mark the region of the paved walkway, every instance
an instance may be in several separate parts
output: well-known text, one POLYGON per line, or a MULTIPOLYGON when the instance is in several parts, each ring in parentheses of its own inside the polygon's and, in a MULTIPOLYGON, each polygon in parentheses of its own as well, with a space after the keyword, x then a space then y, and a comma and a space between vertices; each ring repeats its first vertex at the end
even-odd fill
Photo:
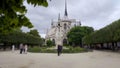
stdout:
POLYGON ((19 51, 17 51, 13 53, 9 51, 7 52, 0 52, 0 68, 119 68, 120 66, 120 54, 118 53, 105 52, 97 51, 89 52, 85 53, 69 54, 62 54, 61 56, 57 56, 57 54, 52 54, 48 53, 50 54, 44 53, 33 53, 23 54, 19 54, 19 51))

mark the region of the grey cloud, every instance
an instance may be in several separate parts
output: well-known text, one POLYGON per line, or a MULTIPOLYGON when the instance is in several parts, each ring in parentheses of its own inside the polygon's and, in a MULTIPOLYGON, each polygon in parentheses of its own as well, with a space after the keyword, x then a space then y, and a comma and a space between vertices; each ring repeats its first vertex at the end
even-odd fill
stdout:
POLYGON ((71 14, 76 16, 71 16, 73 17, 77 17, 75 18, 81 19, 82 24, 85 25, 91 26, 95 28, 95 29, 99 29, 108 24, 112 22, 107 22, 105 21, 109 19, 109 15, 110 17, 112 13, 113 14, 114 11, 116 11, 118 10, 115 10, 116 4, 117 3, 112 0, 88 0, 90 1, 86 0, 82 0, 81 2, 78 2, 82 5, 75 4, 80 7, 76 7, 75 11, 76 12, 71 14))
MULTIPOLYGON (((69 18, 78 19, 78 20, 80 19, 82 23, 82 25, 85 25, 94 27, 95 29, 99 29, 111 23, 111 22, 120 18, 120 10, 119 5, 120 7, 119 3, 120 4, 119 0, 67 0, 68 13, 69 18)), ((26 6, 28 10, 27 14, 26 15, 30 20, 34 26, 35 29, 38 29, 39 32, 44 34, 46 32, 47 28, 50 28, 51 20, 52 19, 57 20, 58 14, 59 13, 60 13, 62 18, 64 14, 64 6, 65 0, 51 0, 53 1, 49 2, 49 6, 47 7, 43 7, 39 6, 35 7, 32 6, 27 4, 26 2, 24 3, 26 6)))

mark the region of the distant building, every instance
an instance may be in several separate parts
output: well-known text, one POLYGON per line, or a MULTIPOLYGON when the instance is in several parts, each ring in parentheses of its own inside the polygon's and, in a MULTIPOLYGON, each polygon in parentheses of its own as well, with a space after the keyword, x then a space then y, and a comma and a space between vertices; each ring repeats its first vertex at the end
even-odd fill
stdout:
POLYGON ((67 39, 67 35, 68 31, 70 31, 71 28, 75 26, 81 26, 81 22, 79 21, 74 20, 76 19, 69 19, 68 17, 67 8, 67 4, 65 1, 65 10, 64 17, 62 18, 60 18, 60 13, 58 16, 58 21, 56 22, 52 20, 51 24, 51 28, 48 30, 47 31, 45 39, 48 40, 53 40, 51 41, 55 42, 56 46, 59 45, 67 44, 68 43, 67 39))

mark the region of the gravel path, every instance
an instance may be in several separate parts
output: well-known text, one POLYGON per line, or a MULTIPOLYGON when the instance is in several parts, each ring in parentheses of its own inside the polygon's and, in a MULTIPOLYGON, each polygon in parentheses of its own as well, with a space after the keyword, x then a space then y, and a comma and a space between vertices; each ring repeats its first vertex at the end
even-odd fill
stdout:
POLYGON ((57 56, 57 54, 39 53, 33 53, 23 54, 19 54, 19 51, 16 51, 13 53, 9 51, 5 51, 7 52, 0 52, 0 68, 119 68, 120 66, 120 54, 118 53, 104 52, 100 51, 96 51, 84 53, 68 54, 62 54, 61 56, 57 56))

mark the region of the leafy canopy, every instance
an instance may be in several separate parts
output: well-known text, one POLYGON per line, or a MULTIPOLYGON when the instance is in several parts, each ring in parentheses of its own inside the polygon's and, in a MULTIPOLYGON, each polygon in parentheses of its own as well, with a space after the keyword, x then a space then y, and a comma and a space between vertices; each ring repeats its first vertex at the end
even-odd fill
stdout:
POLYGON ((116 21, 115 21, 103 28, 92 33, 88 36, 85 36, 83 39, 83 43, 86 44, 90 44, 103 43, 116 42, 120 41, 120 19, 116 21))
POLYGON ((87 35, 94 31, 95 30, 91 27, 83 26, 78 26, 74 27, 69 31, 67 35, 68 39, 69 42, 76 45, 82 45, 82 38, 87 35))
POLYGON ((40 37, 39 33, 35 28, 34 30, 29 30, 31 31, 27 33, 37 37, 40 37))
POLYGON ((32 28, 33 26, 29 20, 25 15, 25 14, 27 11, 27 10, 23 3, 25 1, 27 1, 27 3, 35 6, 43 6, 47 7, 48 5, 47 0, 0 0, 0 32, 2 33, 6 32, 5 33, 12 30, 12 29, 20 27, 25 26, 29 28, 32 28))

